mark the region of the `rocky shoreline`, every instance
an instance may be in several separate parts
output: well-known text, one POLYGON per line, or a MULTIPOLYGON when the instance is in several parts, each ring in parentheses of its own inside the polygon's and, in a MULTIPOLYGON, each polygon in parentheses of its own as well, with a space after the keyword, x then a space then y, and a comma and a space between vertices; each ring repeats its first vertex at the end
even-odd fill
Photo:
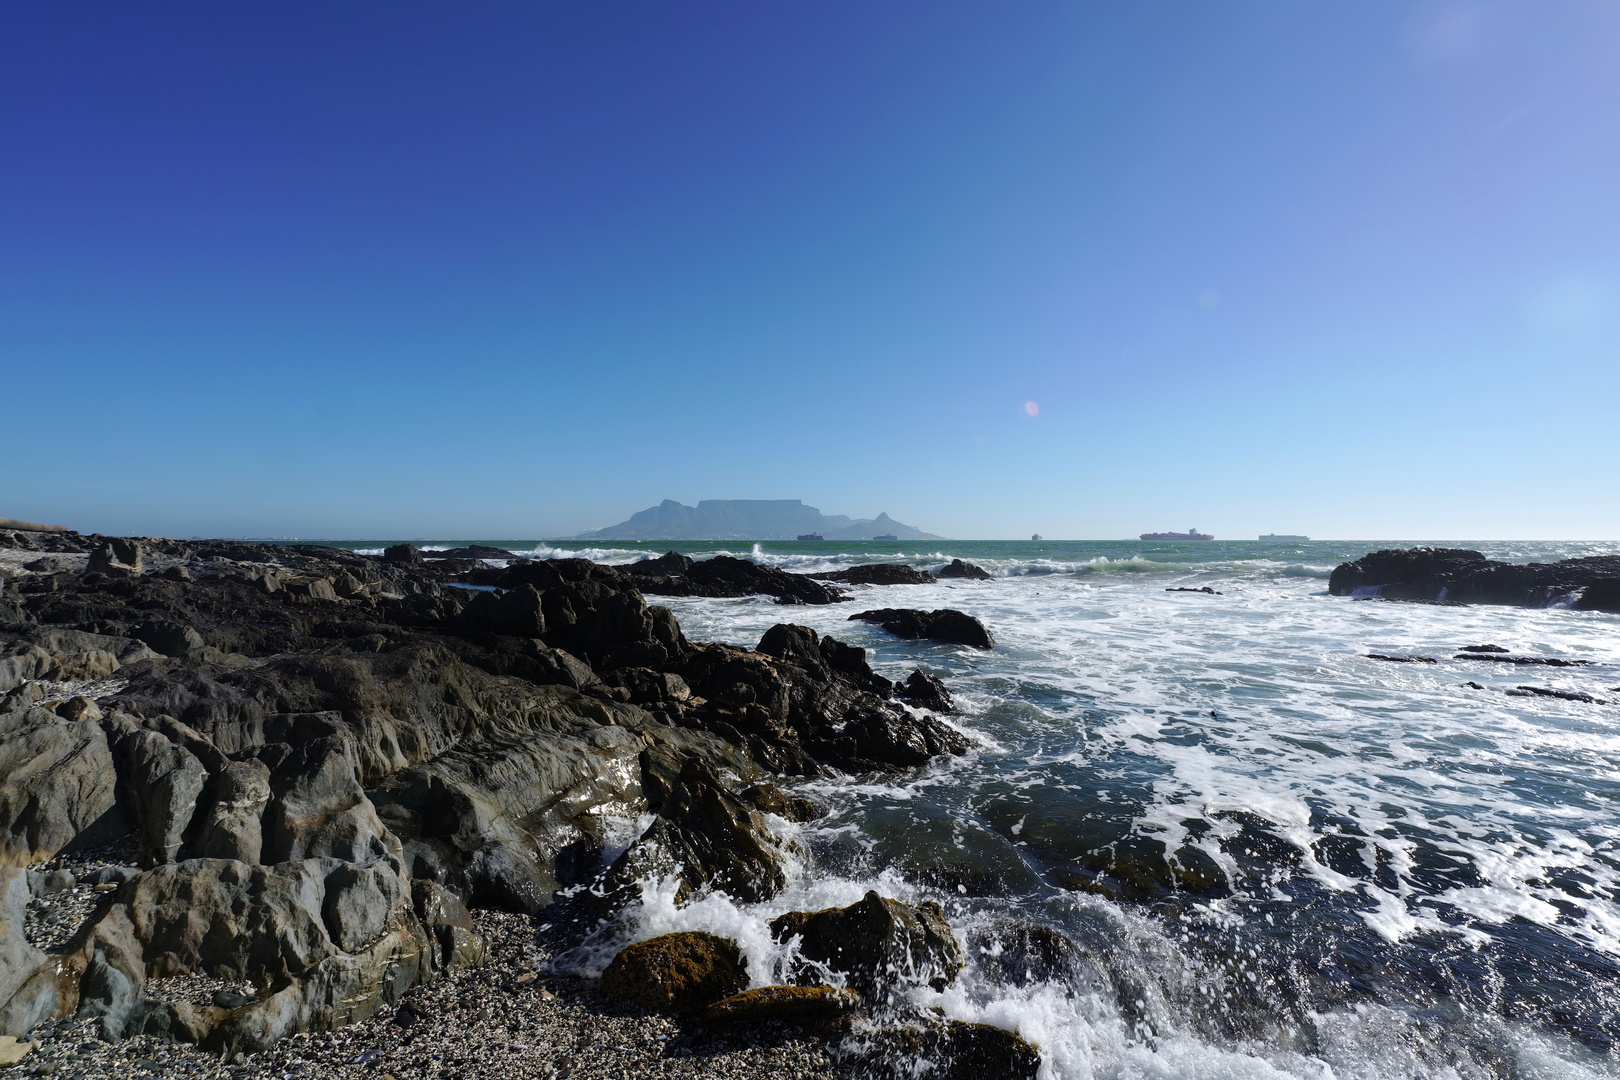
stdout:
POLYGON ((1378 551, 1339 565, 1330 575, 1329 592, 1337 596, 1452 604, 1482 604, 1530 607, 1569 606, 1575 609, 1620 612, 1620 556, 1598 556, 1547 563, 1512 564, 1487 559, 1481 552, 1465 549, 1419 547, 1378 551))
MULTIPOLYGON (((673 614, 644 595, 772 596, 785 605, 846 601, 838 585, 722 557, 697 562, 674 553, 623 568, 570 559, 490 563, 508 553, 471 547, 433 559, 404 544, 375 559, 338 549, 0 530, 0 1027, 34 1075, 454 1075, 500 1069, 513 1076, 697 1075, 884 1076, 930 1060, 938 1076, 1033 1075, 1037 1052, 1010 1033, 950 1022, 906 1006, 906 989, 954 978, 960 950, 939 909, 872 896, 848 909, 785 914, 772 928, 801 961, 764 987, 725 967, 728 945, 649 944, 650 966, 598 988, 552 963, 583 940, 614 941, 650 880, 669 882, 678 903, 721 891, 743 903, 777 895, 796 857, 791 825, 820 811, 790 791, 794 780, 902 772, 969 749, 970 740, 941 716, 952 709, 948 688, 921 670, 896 683, 872 671, 862 650, 784 621, 749 649, 687 641, 673 614)), ((891 631, 991 647, 990 632, 963 612, 874 612, 891 631)), ((881 567, 850 576, 849 583, 906 578, 881 567)), ((980 577, 979 568, 952 564, 947 576, 980 577)))

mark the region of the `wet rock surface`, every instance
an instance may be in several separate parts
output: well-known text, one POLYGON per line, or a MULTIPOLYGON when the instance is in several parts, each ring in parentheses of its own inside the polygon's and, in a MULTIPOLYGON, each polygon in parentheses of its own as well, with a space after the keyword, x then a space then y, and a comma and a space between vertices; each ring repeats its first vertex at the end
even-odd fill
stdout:
MULTIPOLYGON (((864 650, 783 622, 751 649, 687 641, 669 609, 646 603, 644 592, 838 602, 840 589, 740 560, 664 557, 628 570, 577 560, 498 559, 494 548, 428 552, 397 544, 376 558, 320 547, 0 533, 0 788, 0 1032, 38 1042, 22 1067, 35 1075, 446 1076, 482 1070, 520 1076, 597 1076, 655 1067, 664 1075, 833 1075, 825 1038, 847 1030, 851 993, 811 985, 749 995, 732 944, 721 941, 679 995, 695 1013, 726 999, 721 1034, 620 1005, 546 966, 562 939, 638 900, 638 881, 673 877, 682 903, 719 891, 743 903, 775 896, 797 854, 787 826, 823 812, 791 789, 794 779, 913 769, 970 747, 964 735, 929 713, 953 708, 944 683, 918 670, 898 686, 870 668, 864 650)), ((949 978, 962 961, 938 910, 878 900, 889 936, 821 912, 807 940, 826 942, 871 996, 908 980, 949 978)), ((644 972, 603 981, 623 999, 658 983, 644 972)))
POLYGON ((818 580, 831 581, 847 584, 876 585, 900 585, 933 583, 936 579, 934 574, 903 564, 863 564, 839 571, 810 575, 818 580))
POLYGON ((852 615, 849 619, 879 623, 887 631, 901 638, 914 639, 922 638, 986 649, 994 647, 994 638, 978 619, 954 609, 937 609, 931 612, 912 609, 877 609, 852 615))
POLYGON ((1569 602, 1576 609, 1620 611, 1620 556, 1597 556, 1546 563, 1511 564, 1487 559, 1480 552, 1467 549, 1421 548, 1380 550, 1338 566, 1330 576, 1329 591, 1334 596, 1368 595, 1380 598, 1468 604, 1488 604, 1540 607, 1569 602))
POLYGON ((954 578, 976 580, 992 580, 992 575, 981 567, 956 558, 936 572, 936 576, 943 579, 954 578))

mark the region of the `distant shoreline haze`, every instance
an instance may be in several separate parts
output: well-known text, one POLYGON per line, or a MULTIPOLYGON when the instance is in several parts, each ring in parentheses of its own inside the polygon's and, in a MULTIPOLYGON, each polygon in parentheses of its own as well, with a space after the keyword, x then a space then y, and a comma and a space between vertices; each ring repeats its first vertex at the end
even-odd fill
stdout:
POLYGON ((827 515, 799 500, 702 500, 694 508, 666 498, 661 504, 633 514, 628 520, 606 528, 579 534, 573 540, 792 540, 802 535, 817 534, 827 540, 858 540, 891 537, 897 540, 941 540, 945 538, 896 521, 883 512, 873 519, 852 519, 844 515, 827 515))

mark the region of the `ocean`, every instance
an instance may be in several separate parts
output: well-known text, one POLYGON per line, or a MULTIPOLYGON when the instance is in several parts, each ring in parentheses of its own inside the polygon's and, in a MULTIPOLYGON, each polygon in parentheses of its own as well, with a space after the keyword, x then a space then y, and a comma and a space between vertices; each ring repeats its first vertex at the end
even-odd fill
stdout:
MULTIPOLYGON (((1328 596, 1327 578, 1335 564, 1399 542, 1144 542, 658 543, 597 547, 510 541, 497 545, 531 557, 576 555, 619 564, 674 548, 698 558, 720 551, 803 573, 885 560, 934 570, 957 556, 986 568, 994 580, 854 588, 854 604, 783 608, 766 599, 648 598, 674 609, 688 638, 752 646, 772 624, 789 620, 866 648, 877 672, 898 679, 918 667, 941 676, 958 697, 953 722, 978 742, 974 752, 899 778, 803 784, 831 813, 795 830, 804 857, 789 891, 764 905, 737 905, 720 896, 677 909, 666 885, 647 882, 638 934, 706 928, 741 941, 756 984, 773 981, 783 960, 764 924, 781 911, 853 903, 870 888, 906 900, 939 899, 969 952, 969 969, 943 992, 919 990, 917 1004, 1014 1029, 1042 1048, 1045 1078, 1439 1078, 1616 1076, 1620 1011, 1620 615, 1589 612, 1393 603, 1328 596), (897 639, 848 615, 880 606, 959 609, 981 618, 999 642, 992 652, 897 639), (1007 973, 999 944, 1017 924, 1040 924, 1072 939, 1076 956, 1053 971, 1007 973), (1516 655, 1584 659, 1590 666, 1546 669, 1453 658, 1462 646, 1496 644, 1516 655), (1607 705, 1510 692, 1524 686, 1587 693, 1607 705), (1432 656, 1438 663, 1385 663, 1367 654, 1432 656)), ((1488 556, 1515 562, 1620 553, 1615 543, 1471 543, 1488 556)))

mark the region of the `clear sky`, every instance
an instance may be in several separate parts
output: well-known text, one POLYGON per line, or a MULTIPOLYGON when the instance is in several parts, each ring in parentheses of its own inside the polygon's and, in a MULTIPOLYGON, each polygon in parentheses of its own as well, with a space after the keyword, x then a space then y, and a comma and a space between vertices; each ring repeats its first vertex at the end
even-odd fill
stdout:
POLYGON ((608 524, 666 498, 801 498, 829 513, 895 518, 955 538, 1105 538, 1193 526, 1230 538, 1277 530, 1323 537, 1620 538, 1620 4, 1610 0, 1090 0, 1067 3, 881 2, 119 3, 13 0, 0 8, 0 393, 8 406, 0 462, 0 514, 108 532, 280 536, 558 536, 608 524))

